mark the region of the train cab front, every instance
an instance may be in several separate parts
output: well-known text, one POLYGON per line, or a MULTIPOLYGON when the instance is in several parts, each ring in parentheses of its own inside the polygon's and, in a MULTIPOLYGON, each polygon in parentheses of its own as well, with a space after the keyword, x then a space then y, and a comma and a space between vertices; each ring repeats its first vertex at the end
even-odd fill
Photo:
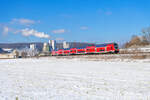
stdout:
POLYGON ((119 47, 117 43, 114 43, 115 53, 119 53, 119 47))

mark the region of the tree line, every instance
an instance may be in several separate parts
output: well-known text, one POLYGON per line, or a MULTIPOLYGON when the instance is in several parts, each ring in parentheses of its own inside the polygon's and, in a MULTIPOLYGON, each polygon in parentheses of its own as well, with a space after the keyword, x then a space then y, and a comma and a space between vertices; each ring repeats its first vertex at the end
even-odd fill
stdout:
POLYGON ((150 27, 145 27, 147 28, 143 28, 141 31, 142 35, 140 36, 134 35, 132 36, 130 41, 126 43, 125 44, 125 48, 135 47, 149 45, 150 43, 150 27))

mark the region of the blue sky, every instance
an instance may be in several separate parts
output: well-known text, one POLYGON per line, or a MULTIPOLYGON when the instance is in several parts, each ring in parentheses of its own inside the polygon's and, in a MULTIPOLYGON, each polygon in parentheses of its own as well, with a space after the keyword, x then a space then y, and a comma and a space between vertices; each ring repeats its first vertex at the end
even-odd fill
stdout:
POLYGON ((0 43, 25 42, 46 42, 50 39, 55 39, 59 41, 63 41, 64 40, 68 41, 91 42, 101 43, 108 42, 124 42, 129 40, 132 35, 141 35, 141 29, 150 26, 150 0, 0 0, 0 43))

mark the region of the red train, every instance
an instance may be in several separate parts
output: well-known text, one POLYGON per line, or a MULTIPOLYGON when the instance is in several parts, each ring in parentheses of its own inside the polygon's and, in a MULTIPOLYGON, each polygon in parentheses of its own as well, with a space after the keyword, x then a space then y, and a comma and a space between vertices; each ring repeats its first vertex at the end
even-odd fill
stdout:
POLYGON ((52 56, 63 55, 69 55, 84 54, 91 54, 106 53, 118 53, 119 51, 118 44, 116 43, 109 43, 105 44, 101 44, 93 46, 88 46, 85 48, 73 48, 65 49, 61 49, 54 51, 52 51, 52 56))

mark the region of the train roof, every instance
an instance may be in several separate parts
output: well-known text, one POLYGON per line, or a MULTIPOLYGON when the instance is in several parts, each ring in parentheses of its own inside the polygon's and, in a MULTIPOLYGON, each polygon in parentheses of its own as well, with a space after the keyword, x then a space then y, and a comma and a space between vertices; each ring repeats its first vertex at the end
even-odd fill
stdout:
POLYGON ((99 47, 103 47, 108 45, 109 44, 117 44, 115 43, 106 43, 104 44, 97 44, 94 46, 99 47))

